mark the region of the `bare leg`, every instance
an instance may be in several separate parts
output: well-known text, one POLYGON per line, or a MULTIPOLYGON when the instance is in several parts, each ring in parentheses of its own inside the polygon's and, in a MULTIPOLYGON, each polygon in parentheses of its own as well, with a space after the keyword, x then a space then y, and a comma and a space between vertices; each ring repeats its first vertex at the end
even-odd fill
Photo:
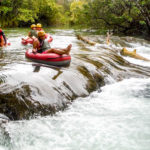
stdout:
POLYGON ((54 52, 54 48, 50 48, 52 49, 46 50, 46 53, 53 53, 54 52))
POLYGON ((52 48, 46 51, 48 53, 54 53, 61 54, 65 54, 69 55, 70 50, 71 50, 72 45, 71 44, 67 46, 68 47, 63 49, 57 48, 52 48))
POLYGON ((57 49, 53 48, 52 50, 54 50, 52 52, 54 53, 61 54, 61 55, 66 53, 65 50, 59 49, 55 48, 57 49))
POLYGON ((69 44, 67 48, 66 49, 66 54, 70 55, 69 54, 72 46, 72 44, 69 44))

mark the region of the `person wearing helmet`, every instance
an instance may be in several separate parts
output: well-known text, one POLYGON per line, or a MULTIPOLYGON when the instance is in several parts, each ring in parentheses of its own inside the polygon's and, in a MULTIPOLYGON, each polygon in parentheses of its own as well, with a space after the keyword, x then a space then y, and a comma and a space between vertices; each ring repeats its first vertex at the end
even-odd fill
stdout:
POLYGON ((71 49, 72 45, 71 44, 69 45, 65 48, 64 49, 60 48, 51 48, 49 43, 48 40, 45 39, 45 32, 43 31, 39 31, 38 33, 38 37, 35 41, 34 39, 33 46, 33 53, 42 53, 46 51, 46 53, 50 53, 63 54, 68 54, 68 56, 71 49))
POLYGON ((36 52, 41 53, 45 51, 46 50, 51 48, 49 43, 45 38, 45 32, 43 31, 39 31, 37 35, 38 35, 38 38, 35 39, 33 43, 33 52, 36 52))
POLYGON ((36 37, 37 39, 37 35, 36 26, 37 25, 33 24, 29 27, 31 27, 31 29, 29 33, 28 32, 28 37, 25 39, 23 38, 21 39, 26 41, 30 39, 34 39, 36 37))
POLYGON ((41 31, 45 31, 42 29, 42 26, 39 22, 36 26, 36 28, 37 32, 41 31))
POLYGON ((2 29, 1 28, 0 26, 0 47, 6 46, 7 44, 7 40, 5 35, 2 29))
POLYGON ((28 35, 30 38, 34 37, 32 36, 37 37, 36 25, 34 24, 31 25, 31 30, 28 35))

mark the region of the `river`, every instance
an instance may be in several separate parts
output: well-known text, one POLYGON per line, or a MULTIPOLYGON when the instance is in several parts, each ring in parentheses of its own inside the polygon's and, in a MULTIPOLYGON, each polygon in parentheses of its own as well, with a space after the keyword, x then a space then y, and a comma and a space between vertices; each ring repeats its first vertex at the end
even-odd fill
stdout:
MULTIPOLYGON (((150 42, 141 38, 112 36, 110 45, 106 45, 106 37, 103 35, 86 34, 85 37, 98 43, 93 47, 77 39, 75 35, 77 31, 71 30, 46 29, 53 37, 52 47, 65 47, 72 42, 73 46, 71 52, 72 61, 69 67, 56 68, 40 65, 30 61, 25 58, 25 51, 31 47, 31 45, 23 46, 20 39, 27 34, 28 29, 9 29, 5 31, 11 45, 0 50, 0 59, 1 63, 0 68, 0 113, 9 118, 0 123, 0 150, 90 150, 150 150, 150 63, 148 62, 120 55, 120 51, 124 46, 129 50, 137 49, 137 53, 147 58, 150 58, 150 42)), ((80 34, 85 34, 85 32, 80 32, 80 34)))

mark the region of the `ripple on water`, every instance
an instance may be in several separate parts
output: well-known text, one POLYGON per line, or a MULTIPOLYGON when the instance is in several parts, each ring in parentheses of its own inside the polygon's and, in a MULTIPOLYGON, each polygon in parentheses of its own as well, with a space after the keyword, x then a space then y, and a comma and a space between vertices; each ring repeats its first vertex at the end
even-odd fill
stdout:
POLYGON ((0 84, 5 83, 7 76, 8 75, 2 74, 0 76, 0 84))
POLYGON ((129 80, 125 80, 121 82, 106 86, 102 88, 102 92, 99 93, 98 91, 92 93, 89 97, 85 98, 80 98, 69 107, 69 109, 64 112, 58 112, 55 116, 51 117, 48 116, 43 118, 40 117, 36 119, 27 121, 10 122, 10 123, 6 125, 6 130, 11 138, 10 144, 12 149, 19 150, 19 149, 26 150, 38 150, 42 149, 47 150, 50 148, 53 150, 75 150, 79 149, 88 150, 97 150, 101 149, 118 150, 149 150, 150 144, 150 121, 149 117, 150 113, 149 106, 150 108, 150 101, 145 97, 140 98, 136 97, 134 93, 137 93, 141 88, 145 89, 149 85, 150 81, 149 79, 131 79, 129 80))

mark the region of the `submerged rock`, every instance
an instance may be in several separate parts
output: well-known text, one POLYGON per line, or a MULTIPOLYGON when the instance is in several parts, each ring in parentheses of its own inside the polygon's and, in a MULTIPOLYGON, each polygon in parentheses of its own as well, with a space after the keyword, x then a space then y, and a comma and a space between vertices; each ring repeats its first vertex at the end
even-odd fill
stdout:
POLYGON ((4 123, 7 123, 10 119, 6 116, 5 115, 0 113, 0 125, 4 123))

